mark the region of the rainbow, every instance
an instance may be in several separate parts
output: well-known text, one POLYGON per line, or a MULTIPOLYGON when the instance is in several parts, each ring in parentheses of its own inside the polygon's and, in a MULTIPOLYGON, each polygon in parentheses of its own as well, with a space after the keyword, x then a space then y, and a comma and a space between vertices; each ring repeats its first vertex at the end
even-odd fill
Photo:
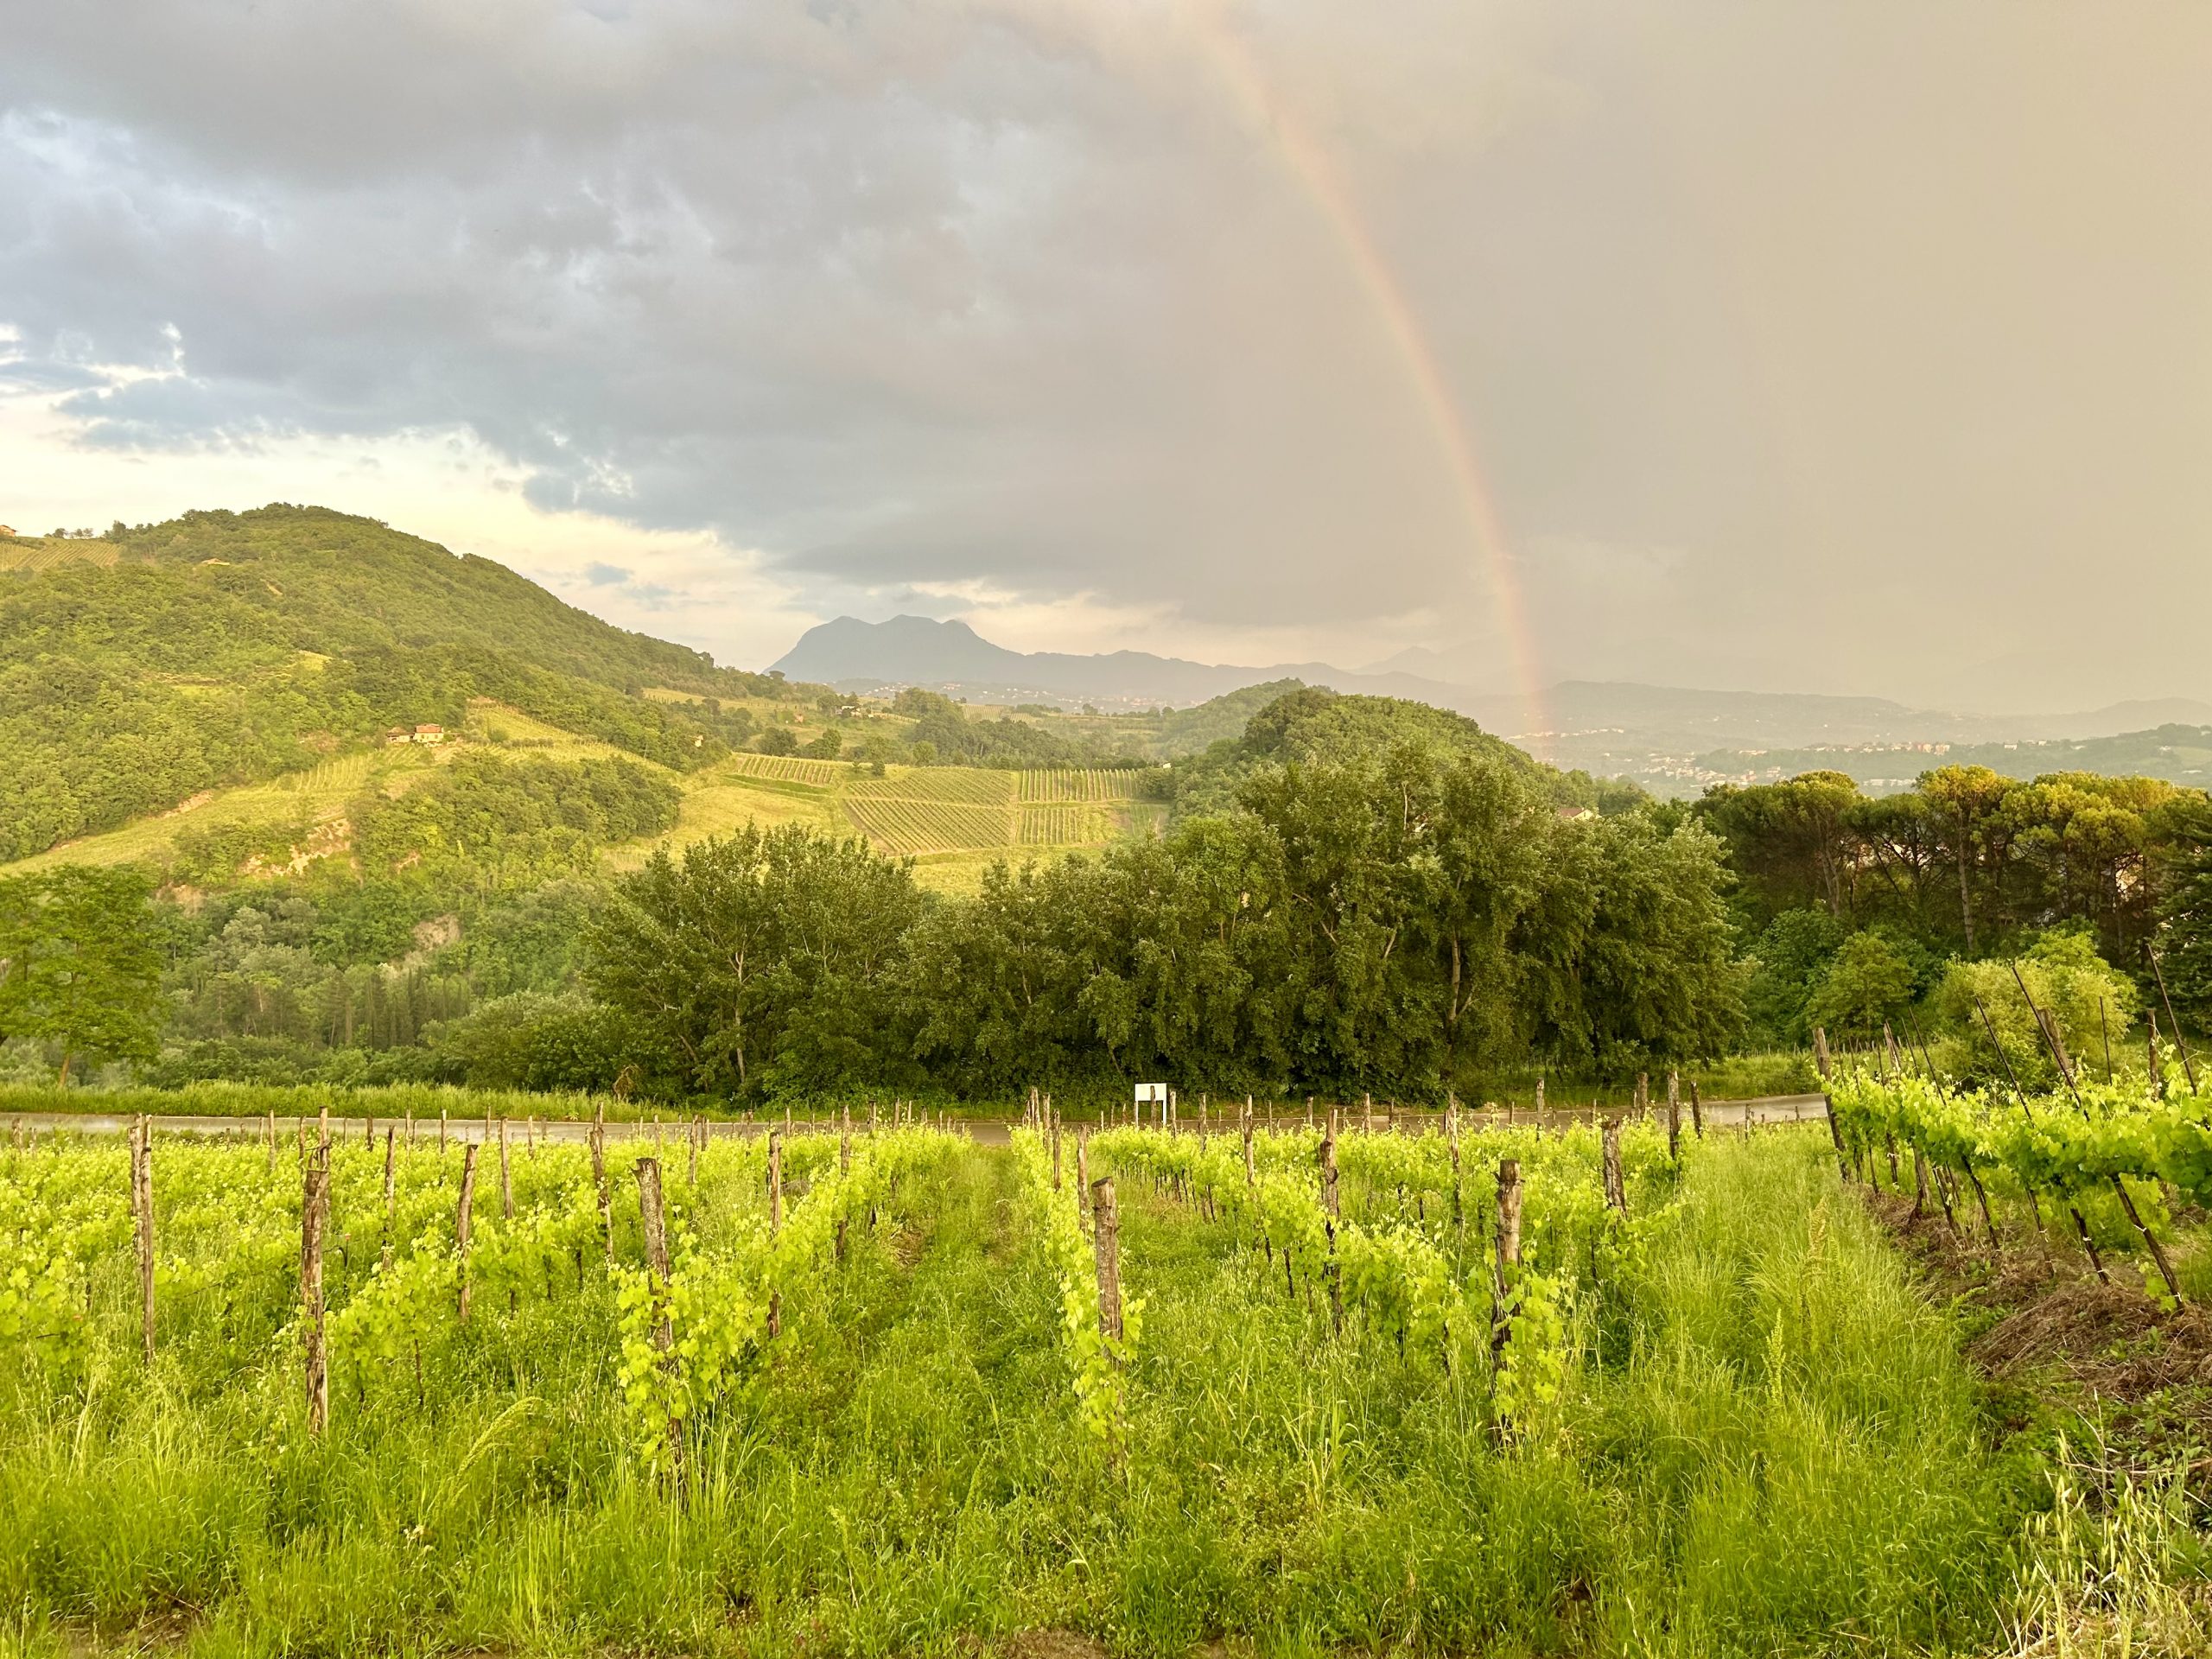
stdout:
POLYGON ((1327 153, 1279 101, 1245 47, 1210 4, 1203 0, 1185 13, 1199 42, 1249 118, 1271 134, 1288 171, 1333 232, 1402 366, 1452 476, 1468 536, 1485 574, 1524 710, 1524 723, 1540 738, 1549 728, 1537 649, 1503 529, 1478 460, 1471 435, 1413 307, 1327 153))

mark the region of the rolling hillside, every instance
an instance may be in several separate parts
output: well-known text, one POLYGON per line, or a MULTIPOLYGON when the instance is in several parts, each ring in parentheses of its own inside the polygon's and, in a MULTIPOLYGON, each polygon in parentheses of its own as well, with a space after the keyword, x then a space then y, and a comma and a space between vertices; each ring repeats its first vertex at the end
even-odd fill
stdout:
POLYGON ((313 773, 335 756, 369 752, 420 725, 460 728, 472 706, 489 700, 536 722, 684 772, 713 764, 754 729, 753 705, 799 702, 820 690, 718 667, 701 653, 609 626, 490 561, 459 556, 370 520, 315 508, 276 505, 245 513, 195 512, 163 524, 115 529, 107 537, 0 542, 0 860, 29 856, 223 792, 313 773))

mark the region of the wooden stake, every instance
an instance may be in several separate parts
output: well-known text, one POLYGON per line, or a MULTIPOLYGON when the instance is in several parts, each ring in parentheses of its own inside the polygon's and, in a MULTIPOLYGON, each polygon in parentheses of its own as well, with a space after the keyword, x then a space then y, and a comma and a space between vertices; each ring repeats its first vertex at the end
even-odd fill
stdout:
POLYGON ((1689 1086, 1692 1121, 1695 1137, 1701 1141, 1703 1137, 1703 1129, 1700 1094, 1699 1085, 1694 1078, 1689 1086))
POLYGON ((1670 1160, 1679 1172, 1681 1162, 1680 1143, 1681 1102, 1679 1071, 1670 1067, 1667 1080, 1667 1117, 1670 1160))
POLYGON ((131 1135, 131 1180, 142 1303, 142 1331, 144 1361, 150 1367, 155 1357, 154 1215, 151 1159, 151 1117, 142 1114, 137 1117, 131 1135))
POLYGON ((1465 1220, 1459 1106, 1455 1096, 1448 1096, 1446 1130, 1452 1178, 1452 1212, 1455 1233, 1464 1245, 1465 1220))
POLYGON ((1087 1219, 1081 1195, 1090 1190, 1088 1174, 1087 1141, 1088 1128, 1080 1126, 1077 1130, 1076 1155, 1077 1174, 1077 1211, 1079 1224, 1087 1219))
POLYGON ((1319 1151, 1321 1178, 1323 1206, 1327 1215, 1333 1219, 1340 1214, 1337 1155, 1337 1110, 1332 1106, 1319 1151))
POLYGON ((393 1128, 387 1126, 382 1193, 385 1213, 381 1256, 387 1268, 393 1258, 392 1234, 396 1224, 396 1191, 394 1162, 395 1135, 393 1128))
POLYGON ((327 1426, 328 1400, 323 1286, 323 1254, 327 1217, 329 1171, 309 1164, 303 1172, 302 1236, 301 1263, 301 1293, 304 1310, 305 1360, 305 1386, 308 1433, 319 1436, 327 1426))
POLYGON ((440 1113, 439 1135, 439 1150, 442 1155, 447 1150, 448 1133, 448 1111, 442 1105, 440 1113))
POLYGON ((456 1257, 458 1274, 458 1318, 465 1325, 470 1317, 471 1287, 469 1274, 469 1255, 472 1211, 479 1144, 474 1141, 465 1144, 456 1223, 456 1257))
POLYGON ((605 1129, 604 1103, 595 1103, 594 1123, 589 1134, 589 1145, 593 1177, 601 1217, 603 1245, 606 1259, 610 1264, 613 1261, 611 1198, 605 1160, 605 1129))
POLYGON ((1601 1135, 1604 1189, 1607 1205, 1624 1216, 1626 1212, 1625 1194, 1619 1141, 1620 1120, 1608 1117, 1602 1124, 1601 1135))
POLYGON ((2145 949, 2152 966, 2163 1003, 2166 1010, 2169 1026, 2184 1068, 2184 1071, 2192 1094, 2197 1093, 2197 1081, 2195 1075, 2193 1061, 2168 995, 2161 965, 2157 952, 2146 941, 2145 949))
POLYGON ((276 1138, 275 1124, 275 1115, 272 1108, 267 1111, 266 1121, 268 1173, 273 1177, 276 1166, 276 1138))
MULTIPOLYGON (((1521 1176, 1517 1159, 1502 1160, 1497 1178, 1497 1211, 1498 1230, 1493 1274, 1493 1305, 1490 1341, 1491 1396, 1495 1404, 1497 1381, 1502 1371, 1510 1336, 1515 1289, 1513 1269, 1519 1265, 1522 1193, 1521 1176)), ((1510 1436, 1511 1424, 1504 1414, 1493 1411, 1493 1434, 1501 1442, 1510 1436)))
POLYGON ((503 1115, 499 1121, 499 1177, 503 1221, 512 1222, 514 1212, 511 1179, 507 1120, 503 1115))
MULTIPOLYGON (((772 1126, 769 1134, 767 1176, 770 1203, 770 1227, 772 1238, 779 1234, 783 1220, 782 1135, 772 1126)), ((780 1335, 780 1294, 779 1290, 771 1289, 767 1320, 767 1334, 772 1338, 780 1335)))
MULTIPOLYGON (((676 1366, 671 1309, 671 1272, 659 1159, 650 1156, 638 1159, 635 1166, 648 1274, 648 1288, 654 1313, 652 1339, 664 1370, 673 1371, 676 1366)), ((682 1482, 683 1465, 683 1427, 681 1418, 672 1414, 666 1420, 664 1432, 672 1470, 677 1484, 682 1482)))
POLYGON ((1098 1286, 1099 1316, 1102 1332, 1110 1341, 1119 1343, 1124 1333, 1118 1259, 1118 1217, 1113 1179, 1103 1176, 1091 1185, 1096 1270, 1098 1286))

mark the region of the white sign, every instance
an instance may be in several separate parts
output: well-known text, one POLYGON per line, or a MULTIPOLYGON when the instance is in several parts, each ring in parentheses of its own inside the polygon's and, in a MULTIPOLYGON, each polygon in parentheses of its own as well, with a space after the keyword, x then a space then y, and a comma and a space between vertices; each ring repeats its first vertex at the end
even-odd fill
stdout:
POLYGON ((1163 1083, 1141 1083, 1135 1086, 1135 1102, 1139 1104, 1164 1103, 1168 1100, 1168 1087, 1163 1083))

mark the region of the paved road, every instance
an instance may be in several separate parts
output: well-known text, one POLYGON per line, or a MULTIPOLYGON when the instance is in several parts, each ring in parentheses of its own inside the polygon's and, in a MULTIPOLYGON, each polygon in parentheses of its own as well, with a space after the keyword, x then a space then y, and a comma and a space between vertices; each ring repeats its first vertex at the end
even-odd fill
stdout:
MULTIPOLYGON (((1807 1095, 1704 1103, 1703 1113, 1707 1124, 1731 1127, 1819 1120, 1826 1111, 1822 1096, 1807 1095)), ((156 1132, 260 1140, 267 1134, 267 1121, 260 1116, 163 1116, 153 1119, 156 1132)), ((86 1113, 17 1113, 7 1120, 41 1134, 60 1128, 85 1134, 123 1134, 130 1127, 127 1115, 86 1113)), ((592 1125, 581 1120, 507 1121, 511 1143, 520 1144, 532 1134, 543 1140, 582 1142, 588 1138, 592 1125)), ((1015 1121, 990 1119, 951 1119, 946 1127, 967 1133, 981 1146, 1007 1146, 1015 1121)), ((669 1141, 681 1142, 683 1127, 672 1119, 657 1127, 652 1122, 607 1123, 609 1140, 650 1138, 658 1133, 669 1141)), ((442 1131, 454 1143, 485 1141, 497 1136, 497 1120, 449 1119, 442 1131)), ((372 1131, 379 1141, 394 1121, 346 1116, 332 1118, 334 1136, 364 1138, 372 1131)), ((771 1127, 767 1122, 714 1122, 706 1126, 710 1137, 756 1135, 771 1127)), ((1407 1133, 1442 1123, 1441 1114, 1399 1112, 1394 1126, 1407 1133)), ((1592 1120, 1593 1109, 1548 1109, 1543 1120, 1549 1128, 1592 1120)), ((435 1141, 442 1130, 436 1120, 416 1119, 412 1126, 417 1145, 435 1141)), ((830 1132, 837 1127, 836 1120, 801 1121, 793 1121, 794 1132, 830 1132)), ((1274 1121, 1286 1126, 1302 1124, 1303 1112, 1285 1112, 1274 1121)), ((1503 1124, 1505 1115, 1470 1113, 1469 1121, 1503 1124)), ((293 1119, 279 1119, 279 1136, 296 1135, 293 1119)), ((1195 1115, 1185 1114, 1181 1123, 1185 1132, 1196 1132, 1195 1115)), ((1512 1121, 1527 1124, 1534 1113, 1521 1109, 1512 1121)), ((1391 1122, 1379 1111, 1372 1121, 1377 1129, 1391 1122)))

